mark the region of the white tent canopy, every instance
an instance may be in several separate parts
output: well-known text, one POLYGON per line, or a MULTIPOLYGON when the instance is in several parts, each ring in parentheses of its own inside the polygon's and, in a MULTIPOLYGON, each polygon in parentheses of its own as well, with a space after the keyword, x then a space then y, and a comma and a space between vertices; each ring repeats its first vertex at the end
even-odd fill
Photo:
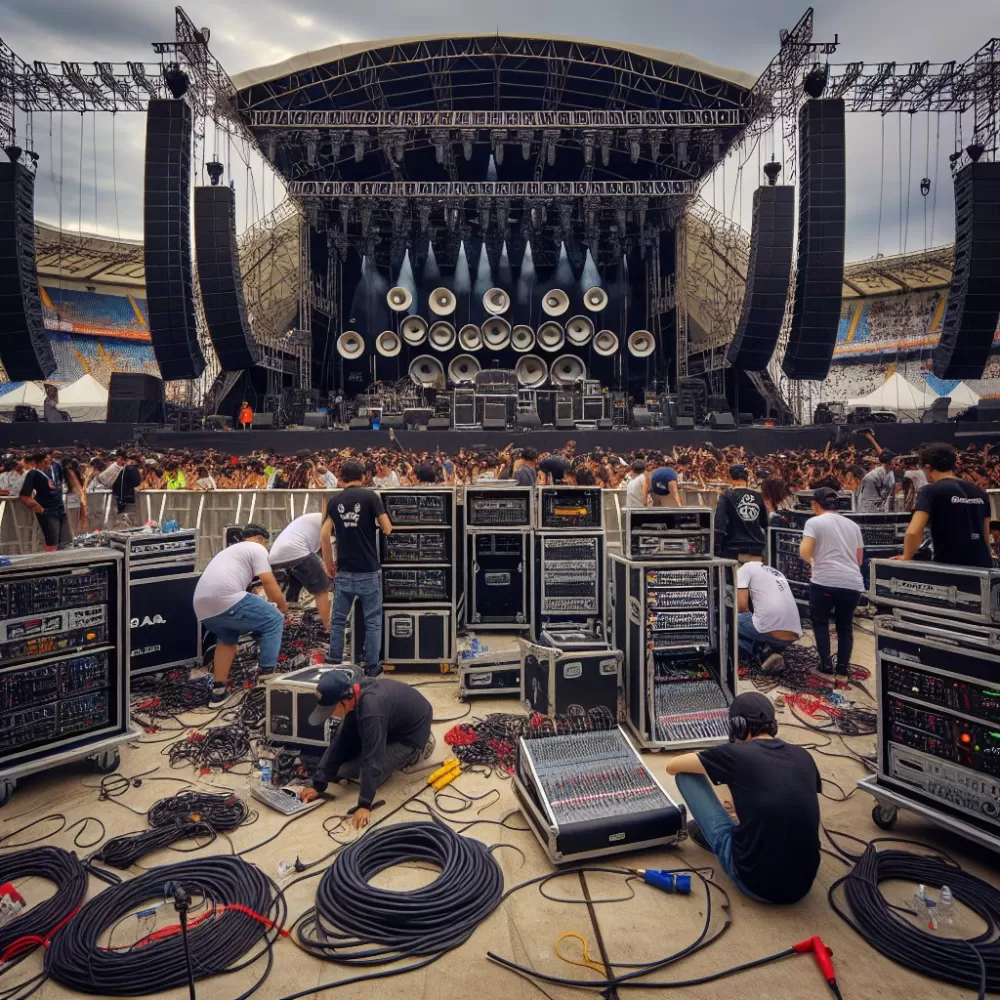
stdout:
POLYGON ((23 382, 16 388, 0 395, 0 412, 12 413, 16 406, 25 405, 36 407, 40 419, 44 402, 44 393, 40 385, 34 382, 23 382))
POLYGON ((919 421, 923 413, 937 397, 926 389, 921 390, 909 382, 897 372, 888 378, 885 383, 866 396, 848 399, 848 407, 853 409, 859 406, 867 406, 874 410, 885 410, 895 412, 899 418, 919 421))
POLYGON ((72 420, 76 422, 91 421, 102 422, 106 420, 108 390, 89 373, 85 373, 77 380, 59 390, 58 408, 68 413, 72 420))
POLYGON ((951 401, 949 405, 949 414, 953 415, 979 403, 980 397, 970 388, 966 382, 962 381, 949 392, 942 394, 950 397, 951 401))

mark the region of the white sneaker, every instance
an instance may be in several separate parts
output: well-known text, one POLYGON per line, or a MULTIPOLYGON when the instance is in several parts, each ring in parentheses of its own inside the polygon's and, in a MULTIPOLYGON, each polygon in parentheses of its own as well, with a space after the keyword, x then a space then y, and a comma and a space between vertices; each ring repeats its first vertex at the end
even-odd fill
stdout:
POLYGON ((762 673, 776 675, 784 672, 785 667, 785 662, 783 656, 779 653, 773 653, 762 662, 760 669, 762 673))

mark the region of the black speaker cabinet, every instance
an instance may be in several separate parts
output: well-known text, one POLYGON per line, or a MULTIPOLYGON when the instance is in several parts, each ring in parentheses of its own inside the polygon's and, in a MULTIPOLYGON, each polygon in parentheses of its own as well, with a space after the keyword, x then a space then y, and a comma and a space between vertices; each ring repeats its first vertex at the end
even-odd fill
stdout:
POLYGON ((541 420, 537 412, 519 413, 516 416, 516 423, 518 428, 523 429, 539 429, 541 426, 541 420))
POLYGON ((450 429, 451 425, 449 418, 445 417, 433 417, 428 420, 427 426, 429 430, 446 430, 450 429))
POLYGON ((718 430, 735 429, 736 423, 732 413, 727 411, 721 412, 713 412, 707 415, 710 428, 714 430, 718 430))
POLYGON ((255 412, 254 415, 253 425, 255 429, 280 427, 280 423, 277 419, 277 415, 273 412, 255 412))
POLYGON ((673 428, 677 430, 695 430, 695 421, 692 416, 676 415, 672 421, 673 428))
POLYGON ((353 431, 358 430, 371 430, 371 417, 355 417, 350 420, 349 429, 353 431))
POLYGON ((325 429, 329 427, 329 415, 327 411, 307 411, 304 415, 303 426, 319 429, 325 429))
POLYGON ((110 378, 107 412, 107 423, 148 424, 163 424, 165 420, 165 386, 162 380, 148 374, 113 372, 110 378))
POLYGON ((381 429, 398 428, 403 428, 405 422, 402 414, 384 414, 381 419, 381 429))
POLYGON ((636 427, 651 427, 653 420, 652 415, 648 408, 644 406, 634 406, 632 413, 633 425, 636 427))

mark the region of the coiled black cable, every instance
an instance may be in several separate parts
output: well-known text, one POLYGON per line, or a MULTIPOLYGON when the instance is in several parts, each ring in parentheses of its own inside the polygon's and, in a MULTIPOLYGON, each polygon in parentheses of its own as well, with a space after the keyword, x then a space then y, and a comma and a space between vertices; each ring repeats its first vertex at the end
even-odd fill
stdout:
POLYGON ((251 748, 250 731, 237 724, 208 728, 200 733, 182 739, 170 745, 163 751, 168 757, 171 767, 175 768, 187 763, 204 770, 210 769, 229 770, 238 763, 251 758, 251 748))
POLYGON ((187 935, 195 979, 246 968, 267 953, 268 963, 263 977, 237 999, 244 1000, 255 992, 265 980, 271 966, 271 945, 286 915, 283 900, 271 881, 258 869, 234 856, 214 856, 158 867, 134 879, 110 887, 87 902, 46 951, 45 970, 53 979, 77 991, 109 996, 139 996, 168 990, 189 983, 184 947, 180 933, 151 938, 119 949, 98 946, 104 934, 124 917, 151 900, 162 900, 173 892, 171 883, 182 885, 190 897, 203 897, 210 917, 191 918, 187 935), (241 962, 259 943, 263 948, 241 962))
POLYGON ((927 976, 962 987, 977 989, 980 1000, 988 993, 1000 992, 1000 941, 996 937, 1000 924, 1000 890, 979 878, 938 857, 897 850, 876 850, 875 841, 869 844, 851 871, 829 887, 829 900, 834 911, 863 937, 867 943, 893 961, 927 976), (880 883, 892 880, 900 880, 939 888, 948 884, 955 899, 976 913, 987 924, 984 932, 973 938, 952 938, 930 933, 915 926, 890 905, 881 892, 880 883), (842 886, 849 910, 843 907, 834 894, 842 886))
POLYGON ((29 908, 22 914, 0 928, 0 960, 13 960, 31 949, 32 943, 39 944, 64 923, 81 903, 86 893, 88 883, 86 870, 75 854, 53 846, 43 846, 0 855, 0 884, 35 876, 56 885, 56 892, 49 898, 34 905, 28 900, 29 908), (24 950, 4 957, 13 944, 24 938, 24 950))
MULTIPOLYGON (((297 939, 312 955, 342 964, 376 966, 418 957, 422 960, 408 966, 362 975, 362 979, 380 978, 422 968, 469 939, 481 921, 499 904, 503 889, 502 871, 485 844, 460 836, 441 821, 403 823, 375 830, 344 848, 324 874, 317 891, 315 906, 297 921, 297 939), (425 887, 406 892, 384 890, 371 885, 369 880, 388 867, 416 861, 427 862, 440 868, 440 875, 425 887)), ((350 979, 309 989, 293 995, 297 997, 355 980, 350 979)))

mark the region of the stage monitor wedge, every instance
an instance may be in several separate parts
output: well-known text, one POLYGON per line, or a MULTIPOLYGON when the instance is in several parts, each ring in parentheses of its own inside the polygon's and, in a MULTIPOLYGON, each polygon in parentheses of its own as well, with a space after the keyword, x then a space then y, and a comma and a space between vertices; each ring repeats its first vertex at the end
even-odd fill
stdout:
POLYGON ((21 162, 2 162, 0 166, 0 360, 10 381, 37 380, 47 378, 55 373, 57 364, 50 345, 46 337, 36 269, 34 234, 34 173, 21 162))
POLYGON ((933 373, 942 379, 981 379, 988 363, 1000 314, 1000 162, 981 161, 967 164, 955 175, 955 254, 952 276, 940 339, 933 355, 933 373))
POLYGON ((796 283, 789 339, 782 363, 783 371, 791 380, 822 380, 828 376, 840 322, 844 266, 846 207, 845 107, 843 99, 811 99, 802 106, 799 116, 799 209, 796 283))
POLYGON ((196 331, 191 250, 190 209, 192 117, 190 108, 183 100, 151 99, 148 104, 145 157, 144 204, 144 253, 146 292, 151 341, 163 380, 195 379, 203 373, 205 362, 196 331))
POLYGON ((760 371, 767 367, 778 341, 788 295, 794 240, 794 223, 795 207, 793 186, 762 186, 754 193, 750 259, 741 316, 727 355, 734 368, 751 371, 760 371))
POLYGON ((241 276, 235 227, 235 193, 228 185, 195 187, 195 242, 198 276, 208 332, 216 351, 222 371, 244 371, 259 362, 261 353, 248 321, 241 276))

